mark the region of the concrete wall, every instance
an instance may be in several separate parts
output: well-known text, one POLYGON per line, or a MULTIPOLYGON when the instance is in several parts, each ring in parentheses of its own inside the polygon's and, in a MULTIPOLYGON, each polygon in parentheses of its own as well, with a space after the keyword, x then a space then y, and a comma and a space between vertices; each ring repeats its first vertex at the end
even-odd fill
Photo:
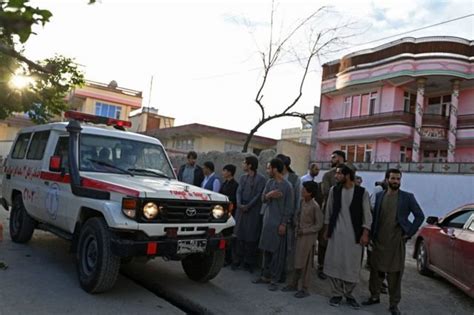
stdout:
MULTIPOLYGON (((441 216, 458 207, 470 203, 474 203, 474 175, 437 174, 403 173, 402 180, 401 189, 414 193, 417 200, 424 212, 426 216, 432 215, 435 216, 441 216)), ((371 193, 374 187, 375 181, 381 181, 384 177, 384 172, 362 172, 360 171, 356 173, 363 178, 363 185, 371 193)), ((317 181, 321 181, 325 170, 318 175, 317 181)))
MULTIPOLYGON (((223 167, 227 164, 231 164, 235 165, 237 169, 235 176, 237 180, 243 173, 242 168, 242 164, 246 156, 252 155, 248 153, 234 152, 223 152, 211 151, 213 152, 202 153, 198 153, 197 165, 202 165, 204 162, 209 161, 213 162, 215 166, 215 171, 218 176, 221 176, 221 172, 223 167)), ((259 159, 259 163, 258 172, 265 176, 266 176, 266 163, 270 161, 276 154, 276 151, 272 150, 263 150, 257 158, 259 159)), ((182 165, 186 162, 186 155, 169 155, 173 166, 177 170, 182 165)))
POLYGON ((300 176, 306 173, 308 167, 310 156, 310 152, 311 146, 304 144, 286 140, 279 140, 277 146, 277 152, 284 154, 290 157, 292 161, 291 168, 300 176))
POLYGON ((458 115, 461 115, 474 114, 474 88, 469 89, 461 90, 459 94, 459 96, 458 115))

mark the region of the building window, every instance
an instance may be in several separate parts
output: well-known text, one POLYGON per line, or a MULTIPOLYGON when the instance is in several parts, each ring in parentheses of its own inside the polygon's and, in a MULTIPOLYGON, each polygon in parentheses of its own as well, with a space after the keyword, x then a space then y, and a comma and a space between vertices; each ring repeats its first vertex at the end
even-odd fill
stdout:
POLYGON ((375 113, 375 109, 377 97, 377 92, 373 92, 370 94, 369 105, 369 115, 373 115, 375 113))
POLYGON ((346 160, 350 162, 371 162, 372 158, 372 148, 373 148, 372 144, 353 144, 349 145, 341 145, 341 151, 345 152, 346 156, 346 160))
POLYGON ((184 150, 193 150, 194 148, 194 139, 189 138, 187 139, 178 139, 174 141, 174 147, 175 149, 184 150))
POLYGON ((412 148, 404 146, 400 146, 400 162, 405 163, 411 162, 412 154, 412 148))
POLYGON ((416 94, 412 94, 408 92, 404 92, 404 111, 407 112, 411 113, 415 113, 416 105, 416 94))
POLYGON ((96 102, 96 109, 95 113, 97 116, 110 117, 108 118, 120 119, 121 115, 121 107, 104 103, 98 102, 96 102))
POLYGON ((447 95, 443 96, 433 97, 428 98, 428 105, 425 113, 428 114, 445 116, 449 116, 449 110, 451 102, 451 95, 447 95))
POLYGON ((224 152, 242 152, 243 148, 243 145, 242 145, 231 143, 225 142, 224 152))
POLYGON ((351 117, 351 96, 348 96, 344 98, 344 117, 349 118, 347 117, 351 117))
POLYGON ((447 162, 447 150, 423 150, 423 162, 428 162, 432 163, 437 162, 443 162, 441 163, 447 162))

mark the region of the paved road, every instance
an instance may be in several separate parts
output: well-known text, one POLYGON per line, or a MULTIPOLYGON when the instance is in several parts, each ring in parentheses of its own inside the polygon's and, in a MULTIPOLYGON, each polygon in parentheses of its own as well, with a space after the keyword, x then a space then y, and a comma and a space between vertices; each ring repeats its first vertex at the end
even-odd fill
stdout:
MULTIPOLYGON (((388 314, 388 296, 382 295, 382 304, 369 307, 365 307, 357 311, 352 309, 345 305, 336 308, 329 306, 327 301, 330 296, 330 288, 328 280, 322 281, 313 276, 312 295, 304 299, 297 299, 293 297, 289 293, 268 291, 265 286, 252 284, 251 280, 255 277, 243 271, 232 271, 226 267, 212 282, 205 284, 198 284, 188 280, 182 271, 180 263, 157 260, 144 265, 131 265, 124 269, 124 274, 152 290, 161 292, 166 291, 169 297, 180 300, 187 304, 192 303, 199 306, 198 310, 204 313, 217 314, 345 314, 388 314)), ((440 278, 426 278, 417 274, 414 262, 410 260, 407 264, 403 287, 403 299, 400 306, 404 314, 459 314, 474 315, 474 301, 447 282, 440 278)), ((368 273, 365 269, 362 273, 362 280, 355 292, 356 297, 360 300, 367 297, 368 273)))
MULTIPOLYGON (((344 305, 338 308, 330 307, 327 302, 330 292, 329 282, 319 280, 314 276, 311 290, 312 296, 301 300, 283 292, 269 292, 264 285, 255 285, 250 282, 255 276, 243 271, 232 271, 226 267, 213 281, 206 284, 195 283, 186 277, 179 262, 166 262, 161 259, 156 259, 145 264, 132 263, 124 267, 116 287, 112 291, 98 295, 90 295, 81 290, 78 283, 72 255, 68 253, 68 243, 48 233, 36 231, 32 241, 27 245, 19 245, 11 242, 5 229, 5 239, 0 245, 0 260, 9 264, 8 270, 0 270, 0 314, 63 314, 67 313, 78 314, 88 313, 93 314, 177 314, 183 312, 157 296, 178 304, 180 308, 195 313, 222 314, 278 314, 282 313, 299 314, 388 314, 387 309, 388 297, 382 296, 382 304, 355 311, 344 305)), ((446 281, 438 277, 430 278, 420 276, 416 271, 414 259, 408 258, 403 284, 403 298, 400 306, 404 314, 459 314, 474 315, 474 301, 446 281)), ((362 280, 355 292, 356 297, 360 300, 367 297, 367 285, 368 273, 365 269, 362 273, 362 280)), ((4 222, 7 215, 6 211, 0 210, 0 219, 4 222)))
MULTIPOLYGON (((11 242, 8 233, 8 226, 4 232, 4 239, 0 244, 0 261, 7 263, 9 267, 5 270, 0 269, 0 315, 27 314, 152 314, 160 313, 165 314, 185 314, 180 310, 151 292, 141 287, 125 277, 120 275, 116 286, 112 291, 97 295, 89 295, 81 289, 78 282, 73 255, 67 252, 69 243, 46 232, 36 231, 31 242, 26 245, 22 245, 11 242)), ((0 222, 7 222, 8 213, 0 206, 0 222)))

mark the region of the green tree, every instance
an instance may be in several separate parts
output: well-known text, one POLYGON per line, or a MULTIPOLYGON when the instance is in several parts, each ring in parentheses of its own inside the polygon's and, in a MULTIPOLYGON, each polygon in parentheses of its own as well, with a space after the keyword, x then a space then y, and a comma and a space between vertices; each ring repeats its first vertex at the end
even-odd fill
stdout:
MULTIPOLYGON (((73 59, 59 55, 39 61, 33 61, 24 56, 24 50, 23 46, 34 33, 34 29, 44 25, 49 22, 52 15, 50 11, 31 6, 28 0, 0 0, 0 119, 5 119, 15 112, 26 112, 35 123, 43 123, 49 121, 54 116, 66 109, 67 105, 65 97, 71 88, 82 85, 84 81, 83 73, 79 70, 73 59), (18 89, 12 86, 11 81, 18 75, 29 79, 24 88, 18 89)), ((96 1, 88 1, 93 4, 96 1)))

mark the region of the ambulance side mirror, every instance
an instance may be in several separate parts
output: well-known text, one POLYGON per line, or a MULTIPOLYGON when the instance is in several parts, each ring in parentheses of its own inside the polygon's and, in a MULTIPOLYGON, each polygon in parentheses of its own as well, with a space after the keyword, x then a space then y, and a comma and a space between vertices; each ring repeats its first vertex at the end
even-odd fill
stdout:
POLYGON ((60 156, 51 156, 49 166, 49 170, 53 172, 61 172, 62 170, 61 163, 62 165, 62 160, 60 156))

